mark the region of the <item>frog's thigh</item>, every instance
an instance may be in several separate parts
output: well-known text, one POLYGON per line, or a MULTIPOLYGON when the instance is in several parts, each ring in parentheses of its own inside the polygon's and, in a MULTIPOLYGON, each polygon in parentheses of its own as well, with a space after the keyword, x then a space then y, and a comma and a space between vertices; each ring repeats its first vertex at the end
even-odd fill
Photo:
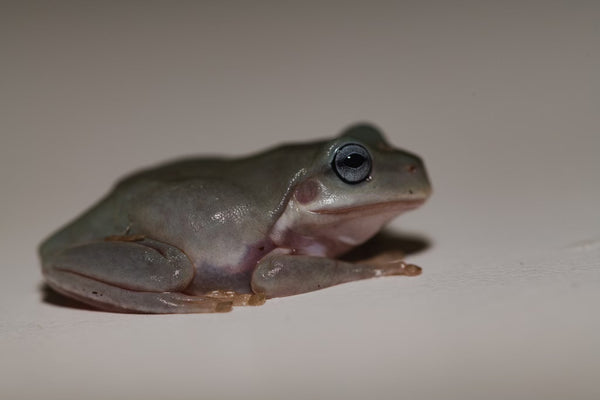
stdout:
POLYGON ((146 239, 138 242, 116 241, 95 242, 69 248, 45 260, 43 270, 49 285, 58 291, 91 305, 108 310, 150 313, 180 313, 226 311, 230 303, 203 297, 186 295, 181 293, 190 283, 194 274, 193 265, 184 253, 172 246, 159 242, 146 239))
POLYGON ((401 275, 417 275, 421 270, 417 267, 396 259, 392 262, 376 263, 351 263, 338 260, 320 257, 296 255, 275 255, 266 257, 260 261, 252 276, 252 288, 255 293, 263 294, 267 297, 281 297, 313 291, 339 284, 348 282, 382 276, 401 275))

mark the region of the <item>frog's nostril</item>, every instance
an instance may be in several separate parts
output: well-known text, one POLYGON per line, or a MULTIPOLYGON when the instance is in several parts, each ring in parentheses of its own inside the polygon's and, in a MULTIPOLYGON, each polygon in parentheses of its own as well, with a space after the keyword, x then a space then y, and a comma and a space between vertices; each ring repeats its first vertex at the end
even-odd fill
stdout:
POLYGON ((415 165, 411 164, 412 165, 408 165, 407 170, 408 173, 413 173, 417 171, 417 167, 415 165))

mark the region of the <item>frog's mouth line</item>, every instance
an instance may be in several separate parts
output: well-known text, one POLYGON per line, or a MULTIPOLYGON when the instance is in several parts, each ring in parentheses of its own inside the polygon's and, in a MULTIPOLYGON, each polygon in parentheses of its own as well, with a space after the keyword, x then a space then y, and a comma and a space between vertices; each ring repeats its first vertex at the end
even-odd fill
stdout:
POLYGON ((332 215, 356 213, 373 213, 375 214, 387 211, 403 212, 417 208, 425 202, 425 199, 419 199, 417 200, 405 200, 385 202, 372 204, 355 206, 351 207, 330 208, 311 210, 312 213, 319 214, 332 215))

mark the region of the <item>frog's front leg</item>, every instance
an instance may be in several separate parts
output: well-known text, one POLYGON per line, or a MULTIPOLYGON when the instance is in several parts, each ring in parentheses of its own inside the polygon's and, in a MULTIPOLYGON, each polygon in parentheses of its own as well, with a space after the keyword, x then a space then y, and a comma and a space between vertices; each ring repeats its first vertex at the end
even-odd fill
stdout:
POLYGON ((230 311, 232 302, 201 296, 193 296, 182 293, 194 278, 194 268, 189 259, 181 250, 164 243, 148 239, 109 238, 109 240, 89 243, 68 248, 43 260, 43 271, 50 286, 60 292, 92 306, 111 311, 150 313, 189 313, 230 311))
POLYGON ((280 297, 303 293, 321 289, 342 283, 382 276, 403 275, 414 276, 420 274, 421 270, 418 266, 408 264, 392 255, 376 257, 372 259, 357 263, 352 263, 339 260, 312 256, 278 254, 268 256, 259 262, 252 276, 252 288, 255 293, 264 294, 267 298, 280 297))

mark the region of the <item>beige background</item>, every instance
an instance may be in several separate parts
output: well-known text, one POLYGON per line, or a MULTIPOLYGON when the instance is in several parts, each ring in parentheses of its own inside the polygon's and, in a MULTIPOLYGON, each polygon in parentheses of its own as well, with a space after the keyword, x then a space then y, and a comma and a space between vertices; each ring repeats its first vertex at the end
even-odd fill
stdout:
POLYGON ((452 399, 600 399, 600 118, 600 3, 592 1, 424 2, 214 2, 3 2, 0 8, 0 181, 1 186, 0 397, 10 399, 165 399, 229 398, 452 399), (424 156, 436 191, 426 207, 397 219, 391 227, 409 237, 425 239, 431 245, 408 258, 425 268, 420 278, 391 278, 354 283, 304 295, 274 300, 259 308, 237 308, 231 314, 170 316, 123 315, 83 310, 43 300, 36 246, 45 236, 103 195, 117 178, 130 170, 178 156, 200 153, 244 154, 279 142, 335 135, 348 124, 364 119, 378 124, 394 143, 424 156))

